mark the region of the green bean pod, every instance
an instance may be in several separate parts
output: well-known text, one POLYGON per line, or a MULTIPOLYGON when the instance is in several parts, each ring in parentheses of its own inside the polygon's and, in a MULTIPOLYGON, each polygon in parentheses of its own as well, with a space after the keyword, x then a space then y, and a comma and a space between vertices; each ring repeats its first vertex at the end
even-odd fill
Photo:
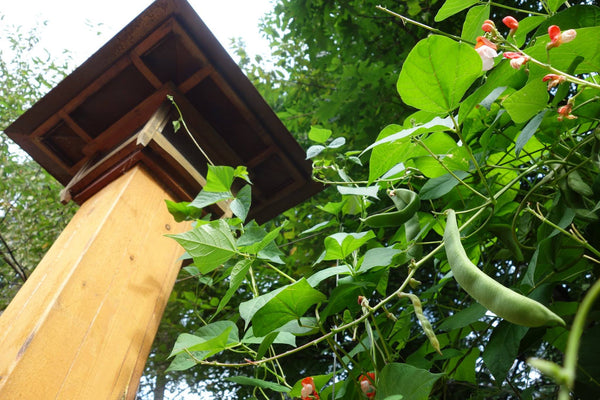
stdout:
POLYGON ((398 211, 381 213, 372 215, 364 219, 363 221, 367 226, 375 228, 384 227, 397 227, 402 225, 415 215, 420 207, 420 198, 416 193, 406 189, 396 189, 388 192, 389 195, 398 211))
POLYGON ((439 342, 436 336, 432 326, 430 322, 424 314, 423 311, 421 302, 419 298, 415 295, 411 293, 401 293, 397 295, 400 297, 408 297, 411 301, 413 305, 414 310, 418 320, 423 330, 430 342, 433 348, 441 355, 443 355, 441 351, 439 342))
POLYGON ((479 303, 498 316, 515 324, 530 327, 536 327, 548 325, 557 325, 566 326, 565 322, 561 318, 539 302, 519 294, 504 286, 487 275, 471 262, 462 245, 459 231, 454 210, 448 210, 444 239, 447 257, 455 279, 464 290, 479 303))

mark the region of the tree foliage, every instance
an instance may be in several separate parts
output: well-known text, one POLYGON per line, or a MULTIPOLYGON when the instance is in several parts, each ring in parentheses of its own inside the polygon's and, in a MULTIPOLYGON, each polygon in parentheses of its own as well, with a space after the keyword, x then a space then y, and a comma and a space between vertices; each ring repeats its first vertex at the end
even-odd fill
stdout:
POLYGON ((6 127, 63 77, 68 70, 68 64, 59 64, 39 50, 38 41, 40 33, 39 26, 25 32, 20 28, 5 26, 2 30, 2 50, 0 50, 0 294, 0 310, 4 309, 67 222, 74 211, 74 206, 65 207, 57 200, 61 187, 50 175, 16 146, 2 131, 6 127))

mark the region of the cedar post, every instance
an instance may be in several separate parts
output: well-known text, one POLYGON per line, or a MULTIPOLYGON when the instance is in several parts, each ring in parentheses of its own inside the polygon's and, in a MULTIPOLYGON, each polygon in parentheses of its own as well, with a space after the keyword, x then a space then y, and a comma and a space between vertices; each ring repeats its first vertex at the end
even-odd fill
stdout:
MULTIPOLYGON (((63 185, 62 201, 74 201, 82 206, 0 318, 0 399, 133 399, 161 317, 179 269, 182 248, 163 234, 184 232, 190 225, 176 223, 167 211, 164 200, 192 201, 205 183, 207 163, 204 153, 217 165, 246 166, 253 182, 250 218, 262 223, 320 191, 321 186, 311 181, 311 166, 302 149, 185 0, 157 0, 102 48, 4 131, 63 185), (178 119, 181 110, 190 133, 175 131, 171 122, 178 119), (174 99, 177 109, 166 98, 174 99)), ((230 211, 225 203, 204 210, 216 218, 230 211)))
POLYGON ((187 229, 187 224, 175 224, 165 207, 163 199, 170 197, 142 166, 137 166, 105 187, 84 203, 0 318, 0 399, 133 399, 161 317, 179 269, 181 250, 174 241, 162 235, 187 229))

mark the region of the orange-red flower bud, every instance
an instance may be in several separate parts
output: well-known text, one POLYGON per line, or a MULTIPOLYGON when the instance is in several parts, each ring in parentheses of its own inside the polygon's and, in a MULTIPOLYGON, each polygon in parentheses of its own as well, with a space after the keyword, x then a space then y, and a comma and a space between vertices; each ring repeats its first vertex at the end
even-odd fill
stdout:
POLYGON ((513 17, 511 16, 507 16, 502 19, 502 22, 509 28, 514 32, 515 31, 518 29, 519 25, 518 21, 513 17))
POLYGON ((482 25, 482 30, 489 33, 494 32, 496 28, 494 22, 490 20, 486 20, 482 25))

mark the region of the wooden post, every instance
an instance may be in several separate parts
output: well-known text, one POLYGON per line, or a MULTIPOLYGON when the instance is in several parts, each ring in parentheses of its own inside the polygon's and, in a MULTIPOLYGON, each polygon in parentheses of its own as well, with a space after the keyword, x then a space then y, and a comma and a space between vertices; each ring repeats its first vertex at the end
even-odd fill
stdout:
POLYGON ((182 250, 174 240, 164 237, 168 233, 178 233, 188 229, 187 224, 175 224, 164 203, 170 196, 141 165, 137 165, 85 202, 0 318, 0 399, 134 399, 142 372, 163 312, 178 273, 182 250))

